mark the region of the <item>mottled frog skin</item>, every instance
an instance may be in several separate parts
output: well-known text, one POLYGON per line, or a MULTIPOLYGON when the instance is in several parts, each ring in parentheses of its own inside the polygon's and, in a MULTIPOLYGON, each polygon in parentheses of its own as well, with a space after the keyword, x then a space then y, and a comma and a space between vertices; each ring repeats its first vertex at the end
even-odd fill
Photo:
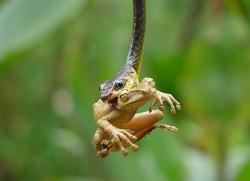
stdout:
POLYGON ((97 153, 99 156, 103 157, 107 156, 110 152, 117 151, 121 150, 124 156, 128 155, 127 147, 130 145, 133 151, 137 151, 138 147, 135 143, 138 141, 151 131, 156 128, 160 128, 165 129, 171 131, 177 131, 176 127, 163 124, 155 124, 163 118, 163 114, 162 110, 164 109, 163 101, 167 101, 171 106, 173 108, 172 112, 175 113, 175 106, 180 110, 180 103, 175 100, 173 96, 169 94, 163 93, 155 89, 155 84, 152 78, 145 78, 142 82, 129 89, 125 88, 121 90, 119 95, 115 101, 111 102, 104 102, 100 99, 98 102, 93 105, 94 111, 94 116, 96 121, 99 126, 95 134, 93 139, 93 143, 96 147, 97 153), (137 113, 138 109, 150 100, 154 100, 149 109, 149 112, 137 113), (159 103, 159 110, 152 111, 153 107, 159 103))

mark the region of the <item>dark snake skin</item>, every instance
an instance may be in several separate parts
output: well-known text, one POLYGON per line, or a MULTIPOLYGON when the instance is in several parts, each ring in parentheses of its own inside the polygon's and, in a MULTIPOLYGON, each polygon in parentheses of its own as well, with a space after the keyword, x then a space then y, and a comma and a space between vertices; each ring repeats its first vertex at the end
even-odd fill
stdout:
POLYGON ((139 74, 140 69, 140 65, 143 51, 144 39, 145 34, 146 16, 146 7, 145 0, 133 0, 134 18, 133 25, 133 34, 131 43, 128 55, 126 64, 129 65, 131 65, 138 74, 139 74))
POLYGON ((108 96, 110 91, 113 87, 116 80, 123 80, 123 78, 128 76, 131 72, 136 71, 136 72, 139 77, 140 71, 140 66, 143 52, 144 38, 145 34, 146 18, 146 5, 145 0, 133 0, 133 28, 132 39, 128 53, 128 54, 125 66, 116 74, 109 80, 108 80, 101 84, 99 89, 100 89, 101 96, 99 96, 103 99, 108 96))

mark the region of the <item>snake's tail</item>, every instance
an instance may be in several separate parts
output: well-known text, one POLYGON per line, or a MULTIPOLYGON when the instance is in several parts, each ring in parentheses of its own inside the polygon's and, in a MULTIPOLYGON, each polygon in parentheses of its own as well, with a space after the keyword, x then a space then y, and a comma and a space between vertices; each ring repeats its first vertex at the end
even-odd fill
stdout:
POLYGON ((143 52, 144 40, 145 33, 146 19, 146 0, 133 0, 133 28, 132 39, 129 50, 126 64, 131 66, 134 68, 138 75, 140 74, 140 66, 143 52))

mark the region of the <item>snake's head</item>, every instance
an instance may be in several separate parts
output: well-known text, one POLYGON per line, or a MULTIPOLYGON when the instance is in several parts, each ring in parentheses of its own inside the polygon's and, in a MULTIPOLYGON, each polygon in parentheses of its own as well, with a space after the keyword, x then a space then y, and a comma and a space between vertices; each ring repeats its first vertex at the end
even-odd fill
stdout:
POLYGON ((114 76, 113 76, 111 80, 108 80, 101 84, 100 83, 99 89, 101 94, 100 97, 105 103, 105 101, 109 102, 118 97, 122 94, 122 90, 125 89, 131 89, 133 86, 138 84, 138 77, 136 72, 133 68, 129 67, 124 67, 119 73, 114 76))
POLYGON ((100 85, 99 89, 101 94, 100 97, 102 100, 103 101, 110 101, 114 99, 116 97, 117 97, 120 91, 120 90, 124 88, 126 83, 123 79, 118 79, 114 81, 105 81, 104 83, 100 84, 100 85))

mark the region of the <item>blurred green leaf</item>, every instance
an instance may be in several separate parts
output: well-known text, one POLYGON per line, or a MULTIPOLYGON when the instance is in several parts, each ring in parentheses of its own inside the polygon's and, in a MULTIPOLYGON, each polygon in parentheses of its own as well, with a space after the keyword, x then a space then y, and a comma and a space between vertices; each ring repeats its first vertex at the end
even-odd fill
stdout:
MULTIPOLYGON (((145 52, 142 65, 141 78, 148 76, 154 78, 158 89, 172 94, 181 102, 183 110, 174 116, 170 116, 168 106, 164 118, 161 122, 177 126, 181 130, 177 133, 154 131, 139 142, 140 150, 136 153, 131 153, 125 159, 120 152, 111 154, 106 160, 97 158, 91 140, 97 127, 93 117, 92 104, 99 99, 98 87, 99 83, 110 78, 124 63, 131 36, 132 16, 132 1, 124 1, 110 0, 106 1, 62 0, 0 0, 0 148, 0 180, 108 180, 112 181, 117 180, 169 180, 173 181, 186 180, 249 180, 250 101, 250 54, 249 11, 248 0, 239 2, 235 0, 224 2, 223 8, 217 8, 221 13, 214 13, 212 9, 221 0, 201 3, 197 0, 183 0, 169 1, 163 0, 147 1, 147 30, 145 42, 145 52), (243 2, 242 13, 238 13, 240 3, 243 2), (10 61, 16 61, 9 66, 2 66, 10 61), (79 13, 83 7, 83 13, 79 13)), ((139 112, 147 109, 146 104, 139 112)))
POLYGON ((3 58, 10 54, 10 53, 19 51, 31 46, 38 41, 45 37, 49 33, 51 32, 67 19, 71 17, 76 13, 80 11, 85 1, 83 0, 69 0, 71 1, 63 0, 12 0, 14 1, 9 1, 4 4, 0 12, 0 63, 2 63, 3 58))
POLYGON ((238 175, 236 179, 236 180, 241 181, 245 181, 249 180, 250 176, 250 171, 249 173, 250 167, 250 161, 248 161, 243 167, 239 174, 238 175))

